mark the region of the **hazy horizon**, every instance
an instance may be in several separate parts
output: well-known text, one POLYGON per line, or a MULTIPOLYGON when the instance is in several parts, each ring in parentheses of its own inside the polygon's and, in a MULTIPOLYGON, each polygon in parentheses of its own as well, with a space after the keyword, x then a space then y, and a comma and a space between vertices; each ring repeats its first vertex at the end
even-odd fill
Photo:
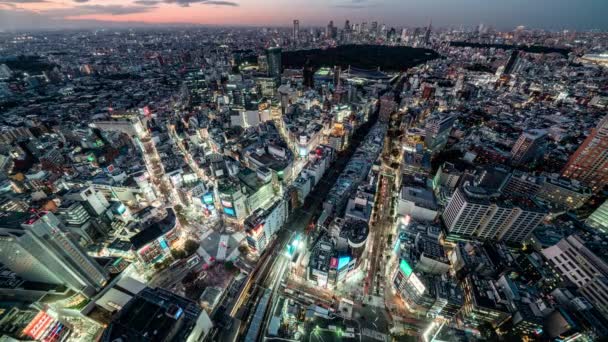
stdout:
POLYGON ((608 10, 608 0, 536 0, 532 2, 527 0, 358 0, 214 0, 0 0, 0 30, 11 31, 36 30, 43 29, 125 27, 129 26, 166 25, 244 26, 248 27, 257 26, 288 27, 294 18, 300 20, 300 27, 322 26, 331 20, 340 28, 347 18, 352 22, 377 21, 392 26, 426 26, 431 19, 435 27, 472 27, 481 23, 500 29, 512 29, 520 25, 537 29, 559 30, 563 29, 582 30, 600 29, 608 31, 608 22, 604 17, 608 10))

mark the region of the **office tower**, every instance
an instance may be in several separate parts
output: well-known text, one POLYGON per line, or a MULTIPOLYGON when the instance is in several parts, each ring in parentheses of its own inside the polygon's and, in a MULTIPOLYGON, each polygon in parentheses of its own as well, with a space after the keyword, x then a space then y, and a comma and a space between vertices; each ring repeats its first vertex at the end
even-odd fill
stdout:
POLYGON ((546 211, 531 201, 523 198, 511 198, 507 200, 494 200, 485 189, 466 184, 458 188, 448 203, 442 215, 445 224, 448 229, 449 234, 454 234, 485 239, 490 239, 516 243, 520 243, 546 218, 546 211))
POLYGON ((257 57, 259 58, 257 59, 258 63, 258 70, 263 73, 268 73, 268 56, 265 54, 263 54, 257 57))
POLYGON ((375 21, 371 23, 371 28, 370 28, 372 35, 376 35, 378 30, 378 22, 375 21))
POLYGON ((586 246, 584 241, 578 235, 572 235, 561 240, 556 244, 541 251, 543 255, 548 261, 548 265, 558 274, 562 277, 567 279, 578 288, 578 291, 587 299, 592 302, 597 309, 604 315, 608 315, 608 287, 605 282, 608 276, 608 263, 600 256, 595 253, 586 246))
POLYGON ((602 119, 572 156, 571 156, 562 173, 564 177, 575 179, 580 181, 591 187, 592 191, 596 192, 601 190, 608 182, 608 115, 602 119))
POLYGON ((607 200, 590 215, 586 221, 586 224, 591 227, 601 230, 606 233, 608 233, 608 200, 607 200))
POLYGON ((447 144, 448 140, 451 130, 456 118, 454 115, 435 115, 427 120, 425 127, 426 134, 425 139, 425 143, 428 149, 432 152, 439 152, 447 144))
POLYGON ((514 165, 521 165, 533 162, 541 155, 545 147, 547 132, 544 130, 531 130, 521 134, 511 150, 511 159, 514 165))
POLYGON ((299 39, 299 20, 294 20, 293 23, 293 39, 296 43, 299 39))
POLYGON ((105 212, 110 206, 109 202, 107 200, 102 193, 96 190, 91 186, 73 190, 68 193, 64 195, 64 199, 77 201, 82 202, 85 207, 91 215, 98 216, 105 212))
POLYGON ((506 196, 535 196, 540 190, 543 182, 543 178, 532 175, 519 170, 513 170, 513 172, 507 176, 507 178, 500 187, 499 191, 506 196))
POLYGON ((582 207, 592 195, 591 191, 588 187, 584 186, 578 181, 560 177, 555 174, 542 177, 542 183, 540 188, 536 195, 540 199, 554 207, 557 208, 572 210, 582 207))
POLYGON ((281 58, 282 50, 278 47, 268 48, 267 53, 268 73, 270 77, 279 78, 281 77, 281 69, 282 71, 281 58))
POLYGON ((335 66, 334 69, 334 85, 335 89, 337 89, 341 88, 341 66, 335 66))
MULTIPOLYGON (((103 342, 132 341, 205 341, 213 325, 206 311, 202 310, 196 302, 175 294, 170 291, 159 288, 153 289, 147 287, 133 295, 130 299, 113 318, 98 340, 103 342)), ((131 294, 121 296, 121 299, 131 294)))
POLYGON ((108 279, 104 270, 67 236, 65 229, 55 215, 49 212, 29 213, 21 213, 9 212, 0 217, 0 262, 24 279, 32 281, 54 284, 62 284, 76 291, 80 291, 87 296, 93 295, 98 290, 105 285, 108 279))
POLYGON ((314 87, 314 69, 310 62, 310 60, 307 60, 304 66, 303 71, 303 81, 305 87, 312 88, 314 87))
POLYGON ((504 67, 503 74, 511 74, 513 71, 515 65, 519 57, 520 53, 518 50, 513 50, 507 62, 504 67))
POLYGON ((363 33, 367 33, 368 28, 367 25, 368 25, 367 22, 362 22, 360 26, 360 32, 363 33))
POLYGON ((330 21, 326 28, 326 38, 329 39, 333 37, 333 33, 334 29, 333 21, 330 21))
POLYGON ((424 39, 424 43, 425 45, 429 45, 430 43, 430 39, 432 27, 432 22, 430 22, 425 33, 424 39))
POLYGON ((442 215, 445 224, 449 232, 467 236, 472 236, 477 230, 479 223, 489 210, 491 204, 485 191, 481 188, 465 185, 457 189, 448 203, 442 215))

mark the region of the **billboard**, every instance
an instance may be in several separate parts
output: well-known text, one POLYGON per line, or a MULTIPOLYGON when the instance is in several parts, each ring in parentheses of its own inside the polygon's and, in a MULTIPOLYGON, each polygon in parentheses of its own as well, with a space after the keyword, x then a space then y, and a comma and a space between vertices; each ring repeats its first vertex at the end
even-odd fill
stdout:
POLYGON ((126 206, 125 208, 124 204, 120 203, 120 205, 116 208, 116 212, 120 215, 122 215, 126 210, 126 206))
POLYGON ((213 193, 209 192, 205 194, 204 194, 202 198, 202 202, 205 204, 213 204, 214 202, 214 200, 213 193))
POLYGON ((25 335, 31 337, 36 340, 40 339, 47 329, 55 320, 44 311, 40 311, 30 322, 22 332, 25 335))
POLYGON ((162 237, 160 237, 158 241, 159 241, 160 247, 165 250, 169 248, 169 247, 166 240, 162 237))
POLYGON ((422 282, 420 280, 415 274, 413 274, 409 277, 408 282, 408 283, 412 285, 415 289, 418 294, 418 295, 422 295, 425 292, 426 288, 422 282))
POLYGON ((351 257, 349 256, 343 256, 338 259, 338 265, 337 267, 339 271, 341 269, 348 265, 351 260, 351 257))
POLYGON ((224 208, 223 210, 225 214, 229 216, 236 217, 236 214, 234 209, 230 208, 224 208))
POLYGON ((402 272, 408 277, 412 274, 413 271, 410 265, 403 259, 401 259, 399 266, 402 272))

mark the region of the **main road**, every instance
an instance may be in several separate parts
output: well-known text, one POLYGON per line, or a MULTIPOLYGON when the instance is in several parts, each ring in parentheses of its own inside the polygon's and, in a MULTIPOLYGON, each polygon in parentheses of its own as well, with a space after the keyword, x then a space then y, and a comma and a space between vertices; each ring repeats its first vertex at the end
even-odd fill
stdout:
MULTIPOLYGON (((294 210, 284 227, 278 234, 273 245, 268 247, 262 258, 263 262, 252 273, 250 279, 255 279, 255 283, 249 283, 243 289, 232 310, 233 318, 235 313, 243 312, 243 308, 247 309, 244 315, 236 314, 245 322, 250 322, 256 311, 251 309, 257 305, 266 291, 261 291, 250 286, 271 289, 273 295, 287 272, 282 272, 289 260, 283 257, 278 258, 270 256, 271 261, 266 261, 270 255, 282 254, 286 249, 287 245, 294 234, 303 234, 314 218, 319 216, 322 210, 322 205, 331 189, 359 146, 378 119, 379 111, 379 105, 367 122, 356 130, 347 149, 339 154, 334 162, 315 189, 307 198, 303 206, 294 210)), ((397 78, 397 84, 400 83, 401 78, 397 78)), ((268 307, 272 307, 272 299, 268 307)), ((385 93, 381 92, 379 97, 385 93)))

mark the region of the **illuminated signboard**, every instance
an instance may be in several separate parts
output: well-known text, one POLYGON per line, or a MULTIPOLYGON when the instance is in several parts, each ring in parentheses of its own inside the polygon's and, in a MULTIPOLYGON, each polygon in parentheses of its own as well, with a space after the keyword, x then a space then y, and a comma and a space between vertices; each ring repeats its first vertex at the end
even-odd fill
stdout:
POLYGON ((398 252, 400 245, 400 240, 398 239, 396 239, 395 244, 393 248, 393 252, 396 254, 398 252))
POLYGON ((224 200, 222 200, 221 203, 223 207, 227 208, 231 208, 233 207, 232 202, 224 200))
POLYGON ((39 340, 50 325, 53 323, 54 319, 45 312, 41 310, 32 320, 26 327, 23 331, 23 334, 31 337, 36 340, 39 340))
POLYGON ((409 277, 408 281, 415 289, 417 291, 418 295, 422 295, 425 292, 426 288, 420 280, 415 274, 413 274, 409 277))
POLYGON ((258 225, 250 231, 252 236, 256 237, 257 239, 263 232, 263 224, 260 224, 258 225))
POLYGON ((224 208, 223 210, 225 214, 233 217, 236 217, 236 213, 235 213, 234 209, 230 208, 224 208))
POLYGON ((412 273, 413 271, 410 265, 403 259, 400 262, 399 266, 401 270, 405 275, 409 277, 412 273))
POLYGON ((118 214, 121 215, 126 211, 126 207, 121 203, 117 208, 117 210, 116 208, 118 214))
POLYGON ((204 204, 213 204, 214 200, 213 195, 212 193, 207 193, 203 196, 202 200, 204 204))
POLYGON ((351 260, 350 256, 343 256, 345 257, 340 257, 338 260, 338 270, 343 268, 344 267, 348 265, 351 260))
POLYGON ((159 243, 162 249, 168 249, 169 247, 165 239, 161 237, 160 239, 159 237, 159 243))
POLYGON ((338 264, 338 259, 333 257, 330 260, 330 267, 333 268, 337 268, 338 264))

